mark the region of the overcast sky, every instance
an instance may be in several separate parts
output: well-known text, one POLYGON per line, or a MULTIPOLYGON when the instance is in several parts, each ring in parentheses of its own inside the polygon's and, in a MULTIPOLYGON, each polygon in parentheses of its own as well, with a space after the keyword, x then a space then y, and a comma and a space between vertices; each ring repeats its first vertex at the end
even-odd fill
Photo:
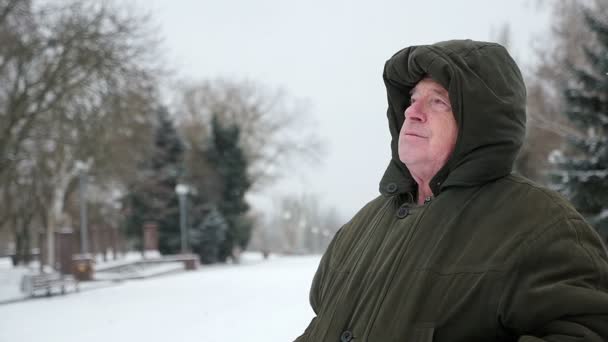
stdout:
POLYGON ((346 219, 378 194, 378 183, 390 157, 385 94, 381 75, 384 63, 393 53, 406 46, 431 43, 442 40, 468 38, 479 40, 492 40, 505 23, 511 24, 513 52, 519 62, 528 66, 533 60, 532 46, 542 39, 541 33, 547 30, 547 17, 533 7, 534 0, 388 1, 361 1, 215 0, 139 0, 140 6, 151 11, 162 30, 168 63, 182 78, 195 79, 232 78, 253 80, 271 87, 284 87, 292 97, 307 100, 311 105, 309 113, 317 123, 318 134, 326 141, 326 157, 320 165, 301 165, 273 188, 251 197, 254 206, 261 209, 271 209, 272 198, 282 193, 296 193, 304 191, 318 195, 323 206, 335 206, 346 219))

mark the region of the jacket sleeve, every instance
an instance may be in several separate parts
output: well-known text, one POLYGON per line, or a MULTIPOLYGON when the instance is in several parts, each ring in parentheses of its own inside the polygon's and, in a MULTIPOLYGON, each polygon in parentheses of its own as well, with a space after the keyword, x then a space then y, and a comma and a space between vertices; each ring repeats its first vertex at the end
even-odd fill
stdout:
POLYGON ((335 246, 342 229, 340 229, 335 235, 329 245, 322 257, 312 282, 312 284, 309 295, 309 300, 315 315, 302 335, 293 342, 301 342, 308 341, 308 337, 314 325, 321 306, 324 286, 328 277, 330 261, 336 247, 335 246))
POLYGON ((507 274, 503 291, 498 310, 498 318, 503 327, 510 333, 518 337, 520 342, 546 341, 561 342, 587 341, 594 342, 608 341, 608 260, 606 250, 599 237, 591 227, 580 218, 572 218, 560 220, 533 239, 525 241, 521 246, 522 253, 507 274))

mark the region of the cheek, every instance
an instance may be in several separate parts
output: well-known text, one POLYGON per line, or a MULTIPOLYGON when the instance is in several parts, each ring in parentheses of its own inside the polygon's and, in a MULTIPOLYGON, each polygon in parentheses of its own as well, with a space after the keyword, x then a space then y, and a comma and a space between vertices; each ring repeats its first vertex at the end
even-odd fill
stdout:
POLYGON ((449 120, 445 120, 437 124, 433 130, 433 142, 434 148, 441 150, 451 150, 455 145, 457 137, 458 130, 455 122, 449 120))
POLYGON ((456 123, 455 120, 452 119, 446 128, 446 132, 448 132, 450 133, 445 135, 449 136, 451 145, 455 145, 458 134, 458 128, 456 123))
POLYGON ((456 143, 458 133, 458 129, 456 128, 455 123, 449 125, 445 128, 444 132, 446 132, 444 136, 444 144, 449 148, 450 152, 452 151, 456 143))

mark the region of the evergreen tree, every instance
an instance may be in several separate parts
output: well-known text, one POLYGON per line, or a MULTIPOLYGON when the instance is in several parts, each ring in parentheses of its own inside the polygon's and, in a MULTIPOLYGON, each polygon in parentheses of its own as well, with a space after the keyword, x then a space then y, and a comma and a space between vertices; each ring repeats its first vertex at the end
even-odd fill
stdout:
POLYGON ((205 264, 209 264, 218 262, 220 257, 220 247, 224 244, 226 237, 226 233, 228 229, 228 224, 216 206, 213 205, 197 228, 190 229, 189 239, 193 252, 199 255, 201 262, 205 264))
POLYGON ((251 185, 247 170, 248 163, 243 151, 239 144, 240 128, 235 125, 223 125, 214 114, 211 124, 211 141, 206 152, 206 159, 212 166, 222 184, 220 200, 217 204, 228 225, 224 242, 220 245, 219 260, 223 261, 232 256, 235 246, 245 250, 251 235, 252 225, 245 215, 250 207, 244 198, 251 185))
POLYGON ((175 192, 175 188, 182 173, 182 156, 184 149, 183 144, 166 109, 162 107, 157 114, 157 124, 154 143, 150 158, 144 165, 136 183, 131 186, 131 190, 126 199, 126 204, 129 209, 127 220, 127 233, 136 243, 137 248, 141 248, 142 228, 145 221, 153 221, 157 223, 159 228, 159 251, 165 255, 180 252, 181 242, 178 198, 175 192))
POLYGON ((606 136, 608 128, 608 23, 599 20, 589 13, 585 13, 586 22, 595 36, 595 44, 584 47, 585 54, 588 62, 586 66, 571 66, 572 74, 572 81, 567 84, 564 90, 565 109, 564 113, 583 133, 582 137, 570 136, 564 151, 558 150, 551 153, 550 160, 556 167, 552 175, 552 183, 555 188, 564 194, 598 231, 604 238, 608 237, 608 140, 606 136))

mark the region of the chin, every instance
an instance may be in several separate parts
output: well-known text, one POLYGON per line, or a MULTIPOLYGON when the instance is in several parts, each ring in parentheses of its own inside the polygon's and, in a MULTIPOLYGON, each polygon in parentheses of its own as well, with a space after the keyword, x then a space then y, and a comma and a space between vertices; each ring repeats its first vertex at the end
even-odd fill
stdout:
POLYGON ((400 161, 407 165, 412 165, 416 163, 420 158, 419 156, 415 156, 409 155, 400 154, 399 157, 400 161))
POLYGON ((409 168, 412 166, 428 163, 429 163, 429 161, 428 154, 422 153, 420 151, 416 151, 416 153, 400 153, 399 155, 399 159, 409 168))

